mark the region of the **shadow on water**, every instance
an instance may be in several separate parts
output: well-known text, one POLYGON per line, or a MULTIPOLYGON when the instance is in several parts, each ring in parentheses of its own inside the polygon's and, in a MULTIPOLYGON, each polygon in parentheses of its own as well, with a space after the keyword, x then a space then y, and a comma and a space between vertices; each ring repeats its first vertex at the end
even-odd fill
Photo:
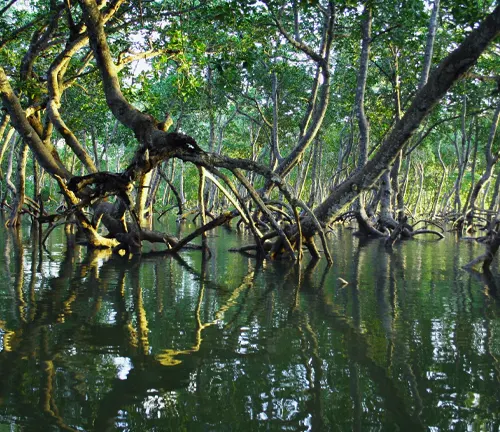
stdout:
POLYGON ((389 252, 380 241, 363 243, 341 230, 333 241, 336 254, 333 268, 315 260, 296 266, 286 262, 260 262, 226 252, 232 234, 222 231, 211 239, 212 256, 206 260, 198 251, 171 258, 154 251, 133 258, 114 256, 105 251, 88 251, 76 244, 72 231, 55 230, 43 252, 37 225, 0 233, 3 279, 0 288, 0 424, 20 425, 21 430, 294 430, 412 430, 467 428, 499 429, 500 326, 497 282, 492 274, 469 274, 459 270, 472 252, 452 240, 436 244, 424 241, 397 245, 389 252), (341 285, 339 277, 349 282, 341 285))

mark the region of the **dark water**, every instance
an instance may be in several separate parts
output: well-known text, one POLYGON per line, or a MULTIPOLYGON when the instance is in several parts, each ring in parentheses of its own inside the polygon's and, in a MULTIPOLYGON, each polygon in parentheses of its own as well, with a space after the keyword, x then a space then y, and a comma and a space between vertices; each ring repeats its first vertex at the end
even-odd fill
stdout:
POLYGON ((389 254, 379 241, 362 244, 346 229, 330 240, 335 263, 328 271, 325 262, 305 263, 300 267, 281 262, 268 262, 258 265, 250 258, 227 252, 228 247, 248 241, 221 229, 209 240, 214 255, 202 265, 201 252, 182 253, 182 261, 149 253, 130 261, 104 253, 91 255, 81 246, 68 246, 63 229, 54 231, 41 254, 37 246, 38 234, 27 226, 18 234, 0 229, 0 431, 105 430, 150 431, 241 431, 252 430, 377 431, 449 430, 498 431, 500 426, 500 301, 495 286, 500 280, 476 277, 460 269, 483 248, 450 238, 437 242, 429 238, 400 244, 389 254), (337 278, 350 281, 345 287, 337 278))

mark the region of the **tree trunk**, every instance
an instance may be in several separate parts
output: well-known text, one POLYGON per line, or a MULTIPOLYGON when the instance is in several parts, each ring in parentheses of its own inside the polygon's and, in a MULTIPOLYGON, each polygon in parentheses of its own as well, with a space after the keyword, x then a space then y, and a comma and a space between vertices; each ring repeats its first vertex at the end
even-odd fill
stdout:
POLYGON ((12 174, 13 170, 14 156, 16 148, 20 144, 21 138, 19 137, 16 142, 12 144, 9 154, 8 164, 5 176, 5 180, 7 187, 5 191, 3 202, 6 202, 7 195, 7 191, 11 192, 13 198, 15 199, 17 192, 16 186, 14 184, 11 179, 12 174))
MULTIPOLYGON (((273 157, 275 163, 277 164, 281 162, 282 158, 279 147, 278 121, 279 110, 278 103, 278 80, 276 72, 273 72, 272 77, 272 94, 273 116, 273 120, 271 136, 271 145, 273 157)), ((271 169, 275 168, 274 163, 271 169)))
MULTIPOLYGON (((428 28, 426 48, 424 56, 424 63, 418 87, 419 91, 427 82, 432 62, 432 54, 438 22, 439 4, 441 0, 434 0, 434 4, 428 28)), ((391 171, 394 207, 396 210, 395 218, 400 222, 404 216, 404 192, 400 193, 399 180, 398 181, 403 154, 402 150, 398 155, 391 171)), ((394 95, 396 110, 396 121, 400 121, 402 114, 401 105, 400 84, 399 75, 398 52, 395 52, 394 89, 394 95)))
POLYGON ((10 118, 9 114, 5 113, 4 113, 0 122, 0 142, 3 138, 3 135, 9 123, 10 119, 10 118))
MULTIPOLYGON (((13 143, 15 139, 14 135, 16 131, 13 127, 7 132, 5 139, 2 143, 2 145, 0 151, 0 168, 5 154, 10 142, 13 141, 11 145, 15 145, 13 143)), ((0 174, 1 172, 1 167, 0 169, 0 174)))
POLYGON ((435 198, 432 209, 431 218, 432 219, 436 218, 435 217, 437 212, 439 199, 441 194, 444 182, 447 175, 447 169, 442 159, 442 157, 440 151, 440 143, 438 146, 438 157, 443 171, 439 185, 438 190, 436 193, 435 198))
POLYGON ((368 69, 371 35, 372 12, 370 6, 366 6, 363 13, 362 30, 362 42, 358 75, 355 99, 355 110, 358 121, 358 126, 360 134, 359 143, 359 153, 357 166, 357 170, 361 170, 366 164, 368 154, 369 138, 369 126, 364 107, 364 101, 368 69))
POLYGON ((152 172, 152 178, 149 190, 148 191, 146 203, 145 208, 145 212, 149 217, 151 223, 152 221, 154 206, 156 200, 156 196, 159 190, 161 179, 159 172, 160 166, 157 166, 152 172))
POLYGON ((184 206, 186 202, 186 200, 184 192, 184 163, 182 160, 180 164, 181 166, 180 177, 179 194, 182 205, 184 206))
POLYGON ((152 219, 150 214, 148 218, 146 215, 146 203, 150 186, 151 185, 152 171, 148 171, 147 173, 143 173, 139 178, 137 184, 137 192, 135 208, 139 223, 141 227, 150 227, 150 223, 152 219))
MULTIPOLYGON (((500 174, 497 174, 495 182, 493 195, 490 204, 489 208, 490 214, 494 212, 498 212, 498 208, 500 197, 500 174)), ((492 218, 490 216, 488 219, 492 218)))
POLYGON ((380 186, 380 210, 379 221, 381 226, 386 227, 393 229, 398 225, 394 220, 391 205, 391 183, 390 174, 388 170, 381 175, 380 186))
MULTIPOLYGON (((403 151, 401 150, 395 160, 391 172, 391 185, 393 194, 392 196, 393 208, 395 211, 395 217, 400 223, 404 215, 404 197, 402 193, 400 193, 399 176, 403 157, 403 151)), ((393 51, 394 62, 393 81, 393 95, 396 121, 400 120, 402 116, 400 80, 399 69, 399 50, 395 48, 393 51)))
POLYGON ((415 205, 414 211, 414 215, 419 215, 420 205, 423 190, 424 174, 425 168, 423 164, 419 162, 416 165, 417 168, 419 173, 419 182, 417 199, 415 205))
POLYGON ((311 186, 310 195, 307 203, 308 207, 312 208, 316 200, 318 185, 319 181, 318 176, 320 161, 320 143, 318 138, 316 138, 315 142, 312 149, 313 153, 312 165, 311 178, 311 186))
MULTIPOLYGON (((311 144, 319 131, 324 119, 329 102, 330 92, 330 52, 334 37, 335 16, 334 3, 329 1, 328 6, 325 10, 325 17, 322 30, 323 35, 320 46, 319 52, 316 52, 303 41, 294 39, 291 35, 288 34, 279 20, 274 14, 273 17, 282 35, 296 48, 302 51, 317 64, 316 76, 313 83, 313 87, 306 112, 301 125, 301 131, 298 142, 294 149, 281 161, 275 171, 280 177, 285 178, 302 158, 305 151, 311 144), (322 80, 320 85, 320 75, 322 80)), ((267 181, 264 189, 268 193, 273 186, 273 182, 267 181)))
MULTIPOLYGON (((372 14, 370 6, 365 5, 363 13, 363 17, 361 25, 362 35, 362 40, 356 90, 355 99, 355 111, 358 122, 359 138, 359 146, 357 166, 354 172, 361 172, 364 168, 366 164, 368 156, 369 138, 369 124, 365 113, 364 102, 368 69, 371 36, 372 14)), ((364 196, 361 194, 358 198, 354 206, 360 233, 368 235, 374 235, 375 231, 370 220, 367 217, 365 206, 364 196)))
POLYGON ((419 88, 422 88, 427 82, 432 62, 433 49, 438 22, 439 9, 440 5, 440 0, 434 0, 433 8, 429 24, 427 38, 426 48, 424 58, 424 65, 420 79, 419 88))
POLYGON ((466 129, 466 120, 467 100, 465 95, 463 98, 463 106, 461 118, 461 149, 459 149, 457 135, 455 134, 454 144, 458 162, 459 160, 458 171, 458 175, 455 184, 454 209, 457 215, 461 212, 462 206, 460 194, 463 177, 465 173, 469 157, 470 147, 470 140, 467 139, 468 135, 466 129))
POLYGON ((24 204, 25 198, 25 174, 27 161, 28 151, 28 147, 25 142, 21 142, 19 150, 17 172, 17 190, 16 199, 14 204, 12 210, 9 220, 6 224, 10 227, 14 227, 20 225, 21 221, 21 211, 24 204))
MULTIPOLYGON (((491 125, 487 145, 486 143, 485 152, 486 166, 483 174, 474 187, 471 194, 469 207, 470 211, 468 216, 471 223, 474 216, 475 204, 478 196, 485 183, 490 179, 494 166, 498 162, 499 156, 497 152, 494 156, 491 149, 495 138, 500 116, 500 104, 499 102, 494 113, 491 125)), ((477 141, 476 143, 476 149, 477 147, 477 141)))

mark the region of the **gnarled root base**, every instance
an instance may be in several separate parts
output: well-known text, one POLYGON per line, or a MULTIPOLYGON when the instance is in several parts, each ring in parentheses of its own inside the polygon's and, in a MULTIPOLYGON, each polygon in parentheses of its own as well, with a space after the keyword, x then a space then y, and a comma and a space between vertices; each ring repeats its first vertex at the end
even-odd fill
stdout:
MULTIPOLYGON (((376 228, 374 225, 368 218, 364 211, 356 212, 356 219, 358 223, 359 229, 355 234, 362 237, 385 238, 385 245, 391 248, 398 238, 403 239, 408 239, 413 238, 418 235, 427 234, 431 234, 437 236, 439 240, 444 238, 444 236, 441 232, 434 230, 422 228, 423 229, 415 229, 415 226, 422 222, 426 222, 428 221, 419 221, 413 226, 408 223, 408 218, 404 217, 400 222, 388 217, 378 219, 376 228)), ((444 231, 440 226, 434 223, 428 222, 430 224, 435 225, 444 231)))

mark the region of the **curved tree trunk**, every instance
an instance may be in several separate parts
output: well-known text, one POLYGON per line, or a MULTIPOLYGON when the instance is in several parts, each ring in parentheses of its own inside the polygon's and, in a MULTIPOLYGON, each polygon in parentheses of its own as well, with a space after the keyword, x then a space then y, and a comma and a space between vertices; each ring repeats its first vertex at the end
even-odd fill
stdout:
MULTIPOLYGON (((358 121, 359 137, 359 148, 357 165, 354 172, 361 172, 364 168, 366 164, 368 156, 369 138, 369 124, 366 116, 364 104, 369 58, 371 38, 372 12, 370 6, 365 5, 363 13, 363 19, 361 24, 362 36, 362 40, 356 90, 354 110, 358 121)), ((377 236, 382 235, 373 226, 366 213, 364 196, 362 193, 358 198, 355 204, 355 211, 360 233, 367 235, 377 236)))
MULTIPOLYGON (((283 36, 292 46, 301 51, 317 64, 317 70, 307 110, 302 122, 298 143, 292 151, 280 161, 275 171, 280 177, 285 178, 298 163, 303 156, 305 151, 313 142, 323 122, 329 102, 330 92, 330 55, 331 48, 334 38, 335 14, 335 6, 333 0, 328 0, 328 6, 324 10, 325 19, 322 28, 322 37, 319 52, 316 52, 301 39, 297 39, 286 31, 276 14, 273 13, 273 18, 279 30, 283 36), (320 76, 323 82, 320 85, 320 76)), ((273 186, 273 182, 267 181, 264 189, 268 193, 273 186)))
POLYGON ((71 174, 63 164, 59 157, 55 148, 48 139, 43 140, 28 120, 18 98, 13 91, 3 68, 0 66, 0 93, 3 104, 10 115, 12 124, 28 145, 42 167, 53 175, 58 175, 66 179, 70 178, 71 174))

